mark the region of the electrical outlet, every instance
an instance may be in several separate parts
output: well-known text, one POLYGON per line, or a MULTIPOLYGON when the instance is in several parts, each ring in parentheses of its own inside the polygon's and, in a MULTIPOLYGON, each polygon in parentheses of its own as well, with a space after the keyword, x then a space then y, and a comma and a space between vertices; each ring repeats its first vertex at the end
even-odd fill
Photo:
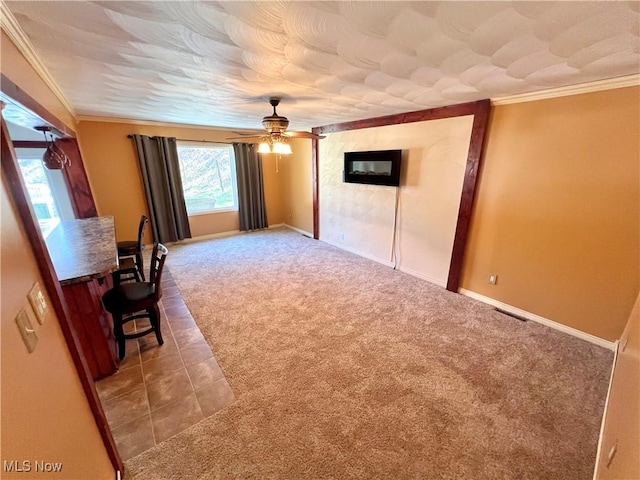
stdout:
POLYGON ((493 274, 489 275, 489 280, 488 280, 490 284, 495 285, 497 284, 498 279, 498 275, 496 274, 493 274))
POLYGON ((31 353, 35 350, 38 340, 37 334, 33 328, 28 316, 24 308, 21 308, 17 315, 15 319, 22 338, 29 353, 31 353))
POLYGON ((27 296, 30 303, 33 309, 39 324, 42 325, 47 315, 47 304, 38 282, 37 281, 29 292, 27 296))

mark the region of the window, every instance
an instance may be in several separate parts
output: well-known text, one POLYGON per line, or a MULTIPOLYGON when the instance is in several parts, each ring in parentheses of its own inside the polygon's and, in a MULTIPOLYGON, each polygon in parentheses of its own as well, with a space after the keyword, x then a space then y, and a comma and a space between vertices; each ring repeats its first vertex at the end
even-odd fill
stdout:
POLYGON ((41 159, 45 149, 21 149, 16 149, 19 166, 28 191, 29 197, 37 217, 40 228, 45 239, 61 220, 74 219, 74 214, 61 170, 49 170, 45 168, 41 159))
POLYGON ((177 148, 186 206, 188 215, 237 210, 237 190, 235 166, 235 161, 232 147, 229 145, 210 143, 178 142, 177 148))

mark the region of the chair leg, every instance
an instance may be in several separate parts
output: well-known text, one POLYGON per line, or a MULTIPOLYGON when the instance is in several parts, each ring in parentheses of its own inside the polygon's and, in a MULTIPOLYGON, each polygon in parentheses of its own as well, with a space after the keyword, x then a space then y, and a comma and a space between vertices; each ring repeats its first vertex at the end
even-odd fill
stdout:
POLYGON ((122 321, 122 315, 113 315, 114 333, 117 344, 117 348, 119 360, 123 359, 125 355, 125 351, 126 345, 123 328, 122 321))
POLYGON ((152 308, 149 309, 149 316, 151 325, 154 329, 157 341, 159 345, 163 345, 164 342, 161 334, 160 315, 159 309, 156 303, 152 308))
POLYGON ((145 279, 143 261, 142 253, 138 252, 135 256, 135 260, 138 272, 139 272, 141 280, 139 281, 146 281, 145 279))

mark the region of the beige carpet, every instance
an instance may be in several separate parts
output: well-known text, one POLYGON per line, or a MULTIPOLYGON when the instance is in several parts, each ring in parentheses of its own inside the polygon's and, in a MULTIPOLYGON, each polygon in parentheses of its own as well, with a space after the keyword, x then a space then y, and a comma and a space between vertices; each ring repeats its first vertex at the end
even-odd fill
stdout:
POLYGON ((597 441, 613 353, 532 322, 522 322, 494 311, 491 307, 376 263, 284 229, 280 229, 171 247, 167 263, 187 304, 213 350, 237 399, 237 403, 126 463, 128 479, 213 479, 217 478, 294 479, 592 479, 597 441))

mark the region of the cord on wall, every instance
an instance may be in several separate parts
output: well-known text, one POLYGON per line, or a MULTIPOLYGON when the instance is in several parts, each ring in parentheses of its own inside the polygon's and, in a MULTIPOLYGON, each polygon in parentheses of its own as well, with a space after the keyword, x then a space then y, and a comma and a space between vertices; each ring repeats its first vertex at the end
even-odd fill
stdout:
POLYGON ((396 187, 396 192, 393 229, 392 242, 391 256, 390 260, 393 264, 394 271, 398 268, 399 255, 398 252, 398 238, 397 234, 398 228, 399 203, 400 193, 400 187, 396 187))

